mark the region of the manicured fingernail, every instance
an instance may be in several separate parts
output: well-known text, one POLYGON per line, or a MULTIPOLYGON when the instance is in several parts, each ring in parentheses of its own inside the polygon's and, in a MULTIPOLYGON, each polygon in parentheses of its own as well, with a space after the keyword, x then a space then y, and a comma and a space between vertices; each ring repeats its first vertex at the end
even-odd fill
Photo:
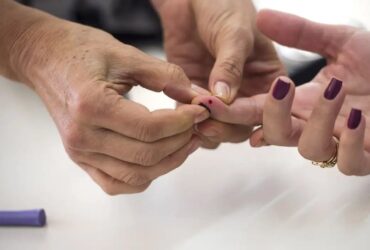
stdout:
MULTIPOLYGON (((196 124, 204 121, 209 118, 210 114, 209 110, 207 107, 206 110, 204 110, 195 117, 195 119, 194 123, 196 123, 196 124)), ((203 107, 202 104, 201 106, 203 107)))
POLYGON ((342 87, 342 81, 339 80, 335 78, 332 78, 331 82, 330 80, 330 83, 325 91, 324 96, 326 99, 331 100, 335 99, 336 97, 339 93, 342 87))
POLYGON ((201 143, 202 142, 198 139, 193 139, 193 141, 189 147, 188 153, 189 155, 193 153, 200 147, 201 143))
POLYGON ((214 95, 219 98, 225 102, 227 102, 228 101, 230 97, 230 93, 231 91, 229 85, 227 83, 220 81, 219 81, 215 83, 214 90, 214 95))
POLYGON ((357 109, 352 109, 348 119, 348 123, 347 124, 349 129, 353 129, 353 130, 357 128, 360 124, 362 117, 362 111, 357 109))
POLYGON ((272 94, 275 99, 280 100, 284 99, 288 93, 290 88, 290 83, 288 83, 280 79, 278 79, 277 83, 276 83, 272 94))

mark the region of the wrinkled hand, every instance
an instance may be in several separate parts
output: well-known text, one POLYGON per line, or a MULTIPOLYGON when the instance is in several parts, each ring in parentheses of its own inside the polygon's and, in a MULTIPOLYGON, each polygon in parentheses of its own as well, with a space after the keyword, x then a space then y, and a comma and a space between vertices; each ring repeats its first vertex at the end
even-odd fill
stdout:
POLYGON ((199 147, 200 141, 193 133, 193 125, 209 118, 209 114, 203 107, 192 105, 184 105, 175 110, 161 110, 150 112, 143 106, 121 96, 129 91, 131 87, 138 84, 153 91, 162 91, 178 101, 189 103, 196 94, 190 87, 190 81, 179 67, 153 58, 130 46, 121 43, 105 32, 88 27, 55 19, 37 25, 36 29, 31 29, 19 39, 14 47, 15 62, 24 74, 25 81, 30 82, 45 103, 59 130, 66 150, 71 158, 89 174, 92 178, 108 194, 132 193, 142 191, 148 187, 151 181, 181 165, 190 154, 199 147))
MULTIPOLYGON (((165 49, 169 61, 182 67, 191 81, 206 89, 226 103, 232 103, 235 98, 250 96, 268 91, 272 81, 279 75, 284 74, 284 70, 270 41, 258 32, 255 26, 255 9, 250 0, 233 0, 229 1, 219 0, 214 1, 194 0, 180 0, 176 1, 166 0, 152 0, 161 18, 164 29, 165 49)), ((208 142, 208 147, 216 147, 219 142, 227 141, 238 142, 246 140, 250 135, 251 127, 233 125, 227 121, 219 122, 212 119, 198 125, 198 132, 204 135, 208 142)))

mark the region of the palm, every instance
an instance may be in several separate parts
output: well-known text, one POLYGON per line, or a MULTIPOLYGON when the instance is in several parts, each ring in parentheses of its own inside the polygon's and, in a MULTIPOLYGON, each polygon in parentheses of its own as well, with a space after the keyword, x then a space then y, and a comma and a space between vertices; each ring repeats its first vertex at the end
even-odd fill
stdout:
MULTIPOLYGON (((310 82, 302 86, 297 88, 295 102, 293 106, 293 114, 307 121, 316 102, 317 98, 323 92, 323 85, 327 84, 332 76, 342 79, 344 83, 344 88, 347 94, 346 98, 338 117, 335 127, 335 134, 339 136, 343 128, 351 108, 355 107, 362 110, 367 122, 370 118, 370 70, 370 61, 367 60, 370 58, 370 49, 364 50, 370 42, 370 34, 367 32, 357 31, 351 35, 340 50, 340 53, 334 58, 328 58, 328 65, 322 69, 320 73, 310 82)), ((370 151, 370 133, 365 133, 365 148, 370 151)), ((370 131, 368 126, 366 131, 370 131)))

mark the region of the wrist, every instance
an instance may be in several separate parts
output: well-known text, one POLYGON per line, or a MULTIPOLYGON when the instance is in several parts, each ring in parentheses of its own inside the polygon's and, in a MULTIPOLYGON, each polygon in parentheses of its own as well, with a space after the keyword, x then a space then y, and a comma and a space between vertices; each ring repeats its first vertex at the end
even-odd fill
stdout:
POLYGON ((32 68, 42 67, 44 65, 39 65, 43 56, 39 49, 45 47, 44 37, 45 38, 48 31, 55 28, 55 22, 61 22, 60 20, 40 11, 21 5, 13 1, 5 1, 0 3, 0 7, 4 7, 8 8, 4 16, 0 18, 7 21, 0 25, 0 32, 1 34, 0 41, 2 45, 0 45, 0 54, 3 59, 0 63, 0 73, 7 77, 27 84, 34 88, 29 74, 32 68))
POLYGON ((17 80, 26 84, 33 88, 35 83, 39 80, 38 77, 41 72, 46 70, 48 66, 50 56, 52 55, 52 51, 49 50, 58 38, 55 33, 56 31, 63 32, 55 26, 55 19, 39 18, 34 20, 29 26, 19 32, 19 34, 12 44, 10 49, 9 62, 10 68, 14 74, 17 80))

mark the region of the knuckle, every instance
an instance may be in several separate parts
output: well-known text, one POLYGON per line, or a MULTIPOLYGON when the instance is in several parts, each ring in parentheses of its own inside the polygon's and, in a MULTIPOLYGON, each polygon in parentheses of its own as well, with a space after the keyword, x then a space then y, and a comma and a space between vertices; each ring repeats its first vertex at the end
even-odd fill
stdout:
POLYGON ((136 189, 131 193, 141 193, 148 189, 149 185, 150 187, 151 182, 144 184, 136 187, 136 189))
POLYGON ((99 97, 103 97, 98 93, 104 93, 104 86, 98 86, 92 91, 83 91, 76 96, 76 97, 69 101, 68 105, 70 113, 73 119, 80 121, 88 121, 92 118, 104 111, 105 107, 107 106, 105 102, 106 99, 99 97))
POLYGON ((339 161, 337 164, 337 166, 340 172, 345 175, 348 176, 362 176, 366 173, 367 174, 365 170, 364 172, 364 169, 360 163, 360 165, 356 164, 347 163, 343 163, 343 161, 339 161))
POLYGON ((310 140, 307 139, 307 137, 303 136, 300 139, 298 146, 298 150, 301 155, 305 158, 312 161, 321 161, 326 158, 329 159, 332 155, 335 149, 335 148, 331 147, 334 146, 330 143, 326 145, 323 143, 317 146, 317 142, 315 143, 310 140))
POLYGON ((101 188, 106 194, 110 196, 114 196, 120 194, 120 193, 115 187, 113 181, 108 181, 104 182, 100 184, 99 184, 101 188))
POLYGON ((77 125, 71 125, 66 127, 63 133, 63 140, 65 145, 67 149, 82 149, 86 147, 87 141, 86 143, 86 138, 84 135, 84 129, 77 125))
POLYGON ((144 149, 137 151, 134 157, 134 162, 143 166, 152 166, 156 164, 160 161, 160 156, 159 152, 155 152, 155 150, 151 149, 144 149))
POLYGON ((302 156, 307 159, 310 160, 315 160, 316 157, 317 159, 317 156, 316 149, 313 149, 312 147, 304 145, 303 146, 302 144, 298 146, 298 151, 301 155, 302 156))
POLYGON ((127 171, 123 172, 119 178, 121 181, 132 186, 140 186, 150 182, 150 180, 148 176, 143 173, 141 173, 137 171, 130 171, 126 172, 127 171))
POLYGON ((136 125, 137 131, 137 137, 140 141, 147 142, 153 142, 160 138, 161 138, 161 127, 157 122, 151 121, 147 118, 148 119, 143 119, 139 121, 136 125))
POLYGON ((279 131, 279 133, 275 133, 272 131, 271 131, 264 129, 264 139, 268 144, 275 145, 285 145, 287 141, 288 141, 290 136, 290 132, 279 131))
POLYGON ((338 168, 341 173, 347 176, 353 176, 357 174, 357 170, 347 166, 345 166, 338 164, 338 168))
POLYGON ((65 150, 67 153, 70 159, 74 162, 79 165, 82 165, 80 164, 79 164, 82 159, 82 155, 79 151, 66 147, 65 150))
POLYGON ((77 120, 86 120, 86 119, 92 112, 92 105, 89 100, 83 97, 77 97, 72 106, 72 108, 71 112, 73 117, 77 120))
POLYGON ((234 79, 239 79, 242 75, 242 70, 241 70, 237 60, 235 59, 230 58, 221 62, 219 66, 225 73, 234 79))
POLYGON ((168 62, 166 71, 170 77, 170 79, 177 80, 181 80, 186 78, 184 70, 179 66, 174 64, 169 63, 168 62))

